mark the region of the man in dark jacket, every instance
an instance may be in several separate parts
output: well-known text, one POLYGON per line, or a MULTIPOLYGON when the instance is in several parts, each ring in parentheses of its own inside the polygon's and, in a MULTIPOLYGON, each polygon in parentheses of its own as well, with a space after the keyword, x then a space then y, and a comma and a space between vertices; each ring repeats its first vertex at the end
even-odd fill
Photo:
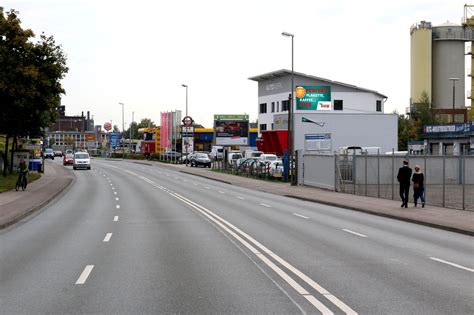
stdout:
POLYGON ((400 196, 402 200, 402 204, 401 207, 403 207, 407 208, 407 206, 409 195, 410 181, 412 173, 412 169, 408 166, 408 161, 404 160, 406 161, 403 161, 403 167, 400 168, 397 177, 398 181, 400 184, 400 191, 399 189, 400 196))

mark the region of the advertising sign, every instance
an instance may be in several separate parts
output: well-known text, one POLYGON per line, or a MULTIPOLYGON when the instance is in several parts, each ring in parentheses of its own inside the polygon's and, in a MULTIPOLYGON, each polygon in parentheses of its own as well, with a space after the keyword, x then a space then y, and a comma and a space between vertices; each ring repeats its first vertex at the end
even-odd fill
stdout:
POLYGON ((214 115, 215 142, 216 145, 248 145, 249 131, 249 126, 248 115, 214 115))
POLYGON ((325 110, 328 111, 332 110, 331 95, 331 86, 297 86, 296 89, 296 110, 316 110, 321 111, 325 110))
POLYGON ((109 137, 110 147, 114 149, 117 147, 118 147, 120 139, 120 135, 119 133, 111 132, 110 134, 109 132, 109 137))
POLYGON ((305 135, 305 150, 310 151, 331 151, 331 134, 329 133, 324 133, 320 134, 309 134, 305 135))
POLYGON ((469 133, 470 131, 474 131, 474 124, 466 123, 462 124, 458 124, 442 125, 425 125, 423 126, 424 132, 425 134, 444 133, 469 133))

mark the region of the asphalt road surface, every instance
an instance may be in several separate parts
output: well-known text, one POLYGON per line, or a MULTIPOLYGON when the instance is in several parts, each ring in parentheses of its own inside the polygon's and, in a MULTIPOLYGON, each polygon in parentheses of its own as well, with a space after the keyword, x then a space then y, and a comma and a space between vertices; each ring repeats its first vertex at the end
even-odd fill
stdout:
POLYGON ((159 165, 149 166, 130 162, 93 159, 92 170, 75 171, 77 180, 59 199, 38 213, 0 233, 0 314, 49 313, 55 314, 78 313, 129 314, 157 313, 182 313, 205 314, 217 313, 356 314, 474 314, 474 245, 472 237, 413 224, 250 190, 190 175, 159 165))

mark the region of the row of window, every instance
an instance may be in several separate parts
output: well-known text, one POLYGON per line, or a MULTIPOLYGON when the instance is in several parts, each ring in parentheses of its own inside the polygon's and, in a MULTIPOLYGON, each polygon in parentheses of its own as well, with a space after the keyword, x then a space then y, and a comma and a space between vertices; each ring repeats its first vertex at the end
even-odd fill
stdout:
MULTIPOLYGON (((271 102, 271 113, 288 111, 289 106, 289 102, 290 101, 286 100, 285 101, 281 101, 281 106, 280 108, 280 103, 279 101, 275 102, 271 102)), ((334 100, 333 105, 333 110, 342 111, 343 109, 343 100, 334 100)), ((259 113, 262 114, 267 113, 267 103, 261 103, 259 106, 259 113)), ((376 102, 376 111, 381 113, 382 109, 382 101, 378 100, 376 102)))

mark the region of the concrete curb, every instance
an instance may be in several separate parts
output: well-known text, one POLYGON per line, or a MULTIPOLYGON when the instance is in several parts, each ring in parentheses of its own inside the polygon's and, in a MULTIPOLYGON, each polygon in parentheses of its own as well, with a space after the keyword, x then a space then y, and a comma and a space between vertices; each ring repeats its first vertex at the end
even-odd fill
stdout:
POLYGON ((0 231, 8 227, 17 223, 27 217, 42 209, 46 206, 54 201, 58 197, 66 192, 70 188, 72 183, 76 180, 74 173, 72 173, 73 177, 64 179, 65 185, 56 191, 52 194, 46 199, 37 204, 32 207, 21 212, 18 216, 14 217, 8 221, 0 224, 0 231))
MULTIPOLYGON (((234 185, 230 182, 214 178, 199 174, 191 173, 193 172, 183 171, 178 171, 181 173, 192 175, 199 177, 208 179, 223 183, 231 185, 234 185)), ((241 187, 243 186, 235 185, 241 187)))
MULTIPOLYGON (((283 195, 264 190, 256 189, 262 192, 265 192, 300 200, 332 206, 369 214, 388 218, 397 220, 421 225, 435 228, 453 232, 470 236, 474 236, 474 231, 462 229, 430 222, 423 221, 409 218, 392 215, 385 213, 378 212, 356 207, 338 203, 325 201, 326 200, 314 199, 290 195, 283 195)), ((232 185, 234 184, 223 180, 217 179, 203 175, 189 172, 185 171, 179 171, 182 173, 188 174, 232 185)), ((235 186, 246 188, 245 186, 236 184, 235 186)))
POLYGON ((397 220, 412 223, 426 226, 444 230, 466 235, 470 236, 474 236, 474 231, 457 228, 419 220, 403 217, 392 215, 385 213, 378 212, 356 207, 326 201, 296 196, 288 195, 283 195, 286 197, 316 203, 322 204, 335 207, 342 208, 355 211, 364 213, 397 220))

